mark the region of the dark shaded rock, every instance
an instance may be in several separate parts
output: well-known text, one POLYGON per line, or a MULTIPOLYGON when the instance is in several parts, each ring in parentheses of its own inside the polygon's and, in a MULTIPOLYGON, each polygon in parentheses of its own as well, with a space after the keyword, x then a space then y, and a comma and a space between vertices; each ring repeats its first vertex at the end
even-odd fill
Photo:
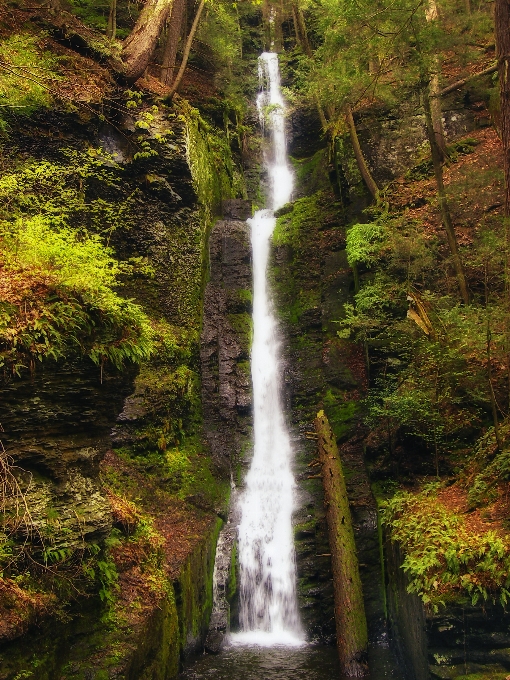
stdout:
POLYGON ((252 216, 252 210, 251 201, 242 199, 230 199, 222 201, 222 212, 224 220, 239 220, 244 221, 252 216))
POLYGON ((234 457, 240 452, 247 438, 251 424, 251 384, 249 362, 251 339, 251 277, 251 251, 248 225, 244 222, 231 220, 217 222, 210 237, 210 280, 206 287, 204 303, 204 319, 201 340, 202 396, 205 433, 210 445, 213 459, 218 468, 229 474, 234 457))
POLYGON ((110 445, 109 434, 126 395, 133 389, 134 371, 104 373, 102 383, 99 368, 90 362, 77 362, 72 364, 44 365, 38 368, 33 376, 14 380, 3 386, 0 407, 0 421, 3 427, 2 440, 9 453, 20 467, 46 475, 57 482, 66 482, 70 468, 77 469, 82 475, 97 476, 101 459, 110 445))
POLYGON ((224 641, 225 635, 221 632, 217 630, 212 631, 207 636, 205 644, 205 650, 209 653, 215 654, 219 653, 222 647, 224 641))

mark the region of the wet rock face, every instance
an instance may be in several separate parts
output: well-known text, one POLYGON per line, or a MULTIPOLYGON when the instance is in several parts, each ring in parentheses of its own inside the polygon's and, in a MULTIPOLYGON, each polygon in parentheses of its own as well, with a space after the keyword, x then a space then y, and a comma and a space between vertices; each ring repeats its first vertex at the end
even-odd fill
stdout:
POLYGON ((88 362, 77 362, 72 364, 47 365, 38 368, 33 376, 14 380, 3 386, 0 404, 0 419, 3 444, 17 466, 23 470, 22 478, 28 489, 27 499, 35 528, 44 532, 49 511, 58 517, 59 526, 66 529, 63 539, 67 545, 100 538, 111 529, 111 511, 98 482, 99 464, 107 449, 111 446, 110 431, 122 406, 123 399, 131 391, 135 372, 104 374, 101 384, 99 368, 88 362))
MULTIPOLYGON (((201 339, 202 399, 205 431, 216 467, 228 475, 249 434, 251 423, 251 398, 250 353, 252 325, 251 314, 252 295, 251 250, 248 225, 243 221, 231 219, 217 222, 210 237, 210 279, 205 289, 203 330, 201 339)), ((232 206, 230 214, 238 214, 242 207, 232 206)))
MULTIPOLYGON (((357 129, 362 147, 377 182, 384 184, 405 172, 416 163, 427 147, 427 140, 424 115, 420 106, 420 101, 411 99, 402 105, 398 111, 374 110, 356 120, 357 129)), ((443 104, 443 123, 446 139, 448 144, 476 129, 479 124, 474 110, 467 109, 462 100, 450 96, 443 104)))

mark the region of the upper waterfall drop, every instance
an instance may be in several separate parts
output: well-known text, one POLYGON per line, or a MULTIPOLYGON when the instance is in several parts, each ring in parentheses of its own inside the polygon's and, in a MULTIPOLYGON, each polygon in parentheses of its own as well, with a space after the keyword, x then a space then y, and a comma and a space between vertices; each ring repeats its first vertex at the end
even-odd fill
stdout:
POLYGON ((259 60, 260 92, 257 101, 262 126, 267 122, 270 134, 270 143, 265 159, 271 183, 270 209, 260 211, 250 220, 253 261, 254 290, 253 295, 253 338, 251 364, 253 388, 254 436, 254 455, 246 480, 246 487, 240 499, 241 520, 239 526, 240 616, 241 632, 233 637, 234 642, 268 645, 285 644, 302 644, 304 640, 299 619, 296 592, 296 572, 292 525, 295 485, 291 467, 293 454, 281 404, 280 391, 279 341, 266 278, 271 235, 276 223, 273 212, 289 201, 292 193, 293 177, 287 162, 285 131, 285 104, 281 93, 278 60, 276 53, 263 53, 259 60))
POLYGON ((276 211, 290 200, 293 188, 293 175, 288 165, 285 131, 285 103, 281 93, 280 75, 278 57, 276 53, 265 52, 259 58, 259 80, 261 87, 257 100, 257 106, 262 129, 268 121, 271 135, 271 146, 268 156, 265 160, 270 178, 271 202, 270 207, 272 211, 276 211))

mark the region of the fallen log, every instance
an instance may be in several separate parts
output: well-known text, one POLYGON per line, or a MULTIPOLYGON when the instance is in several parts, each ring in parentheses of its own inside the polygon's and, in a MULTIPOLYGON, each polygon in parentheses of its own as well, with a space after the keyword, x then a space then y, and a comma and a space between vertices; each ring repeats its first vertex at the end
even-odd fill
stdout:
POLYGON ((333 576, 335 617, 338 649, 342 672, 346 677, 364 677, 369 673, 366 661, 368 641, 367 627, 362 590, 352 524, 344 478, 335 437, 324 411, 319 411, 314 425, 318 436, 318 448, 322 474, 333 576))

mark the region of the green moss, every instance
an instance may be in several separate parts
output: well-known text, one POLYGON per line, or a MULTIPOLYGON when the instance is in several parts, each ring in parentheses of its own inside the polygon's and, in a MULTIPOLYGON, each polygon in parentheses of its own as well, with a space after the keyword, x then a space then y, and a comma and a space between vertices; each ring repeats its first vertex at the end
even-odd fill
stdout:
POLYGON ((329 189, 329 179, 327 173, 328 161, 327 157, 328 153, 327 149, 321 149, 315 153, 312 157, 303 159, 290 158, 294 171, 296 188, 302 193, 309 195, 321 189, 329 189))
POLYGON ((18 115, 28 115, 38 108, 50 106, 52 98, 50 92, 52 84, 61 78, 58 73, 58 64, 55 57, 40 47, 36 37, 27 33, 18 33, 2 39, 0 46, 0 59, 3 65, 0 75, 0 133, 8 128, 8 114, 13 110, 18 115))
POLYGON ((324 396, 324 409, 327 415, 334 433, 338 440, 348 434, 353 424, 355 418, 359 410, 359 406, 358 402, 353 400, 345 401, 346 393, 334 388, 330 388, 324 396))
POLYGON ((297 200, 292 205, 292 211, 278 217, 272 238, 272 243, 276 246, 288 245, 299 249, 302 245, 303 241, 300 236, 304 230, 311 230, 315 231, 321 223, 321 216, 320 209, 318 204, 321 198, 322 192, 319 192, 314 195, 297 200))
POLYGON ((229 314, 227 318, 239 341, 244 351, 244 356, 249 357, 253 338, 253 320, 250 314, 245 312, 238 314, 229 314))
POLYGON ((223 521, 218 517, 213 526, 207 542, 198 545, 186 562, 177 580, 177 608, 179 619, 180 643, 182 650, 192 648, 206 631, 213 604, 213 570, 216 544, 223 521))
POLYGON ((232 546, 229 577, 227 585, 226 594, 226 598, 228 602, 232 601, 235 596, 237 592, 237 576, 238 564, 237 543, 235 540, 232 546))
POLYGON ((253 300, 253 294, 251 290, 243 289, 236 290, 236 295, 239 301, 243 304, 251 307, 253 300))
POLYGON ((218 213, 222 200, 238 197, 245 197, 244 179, 234 164, 230 148, 225 135, 202 119, 198 110, 190 106, 187 102, 183 101, 180 105, 180 114, 184 119, 186 127, 186 142, 188 161, 193 177, 194 186, 201 204, 204 208, 206 224, 210 222, 213 216, 218 213))

